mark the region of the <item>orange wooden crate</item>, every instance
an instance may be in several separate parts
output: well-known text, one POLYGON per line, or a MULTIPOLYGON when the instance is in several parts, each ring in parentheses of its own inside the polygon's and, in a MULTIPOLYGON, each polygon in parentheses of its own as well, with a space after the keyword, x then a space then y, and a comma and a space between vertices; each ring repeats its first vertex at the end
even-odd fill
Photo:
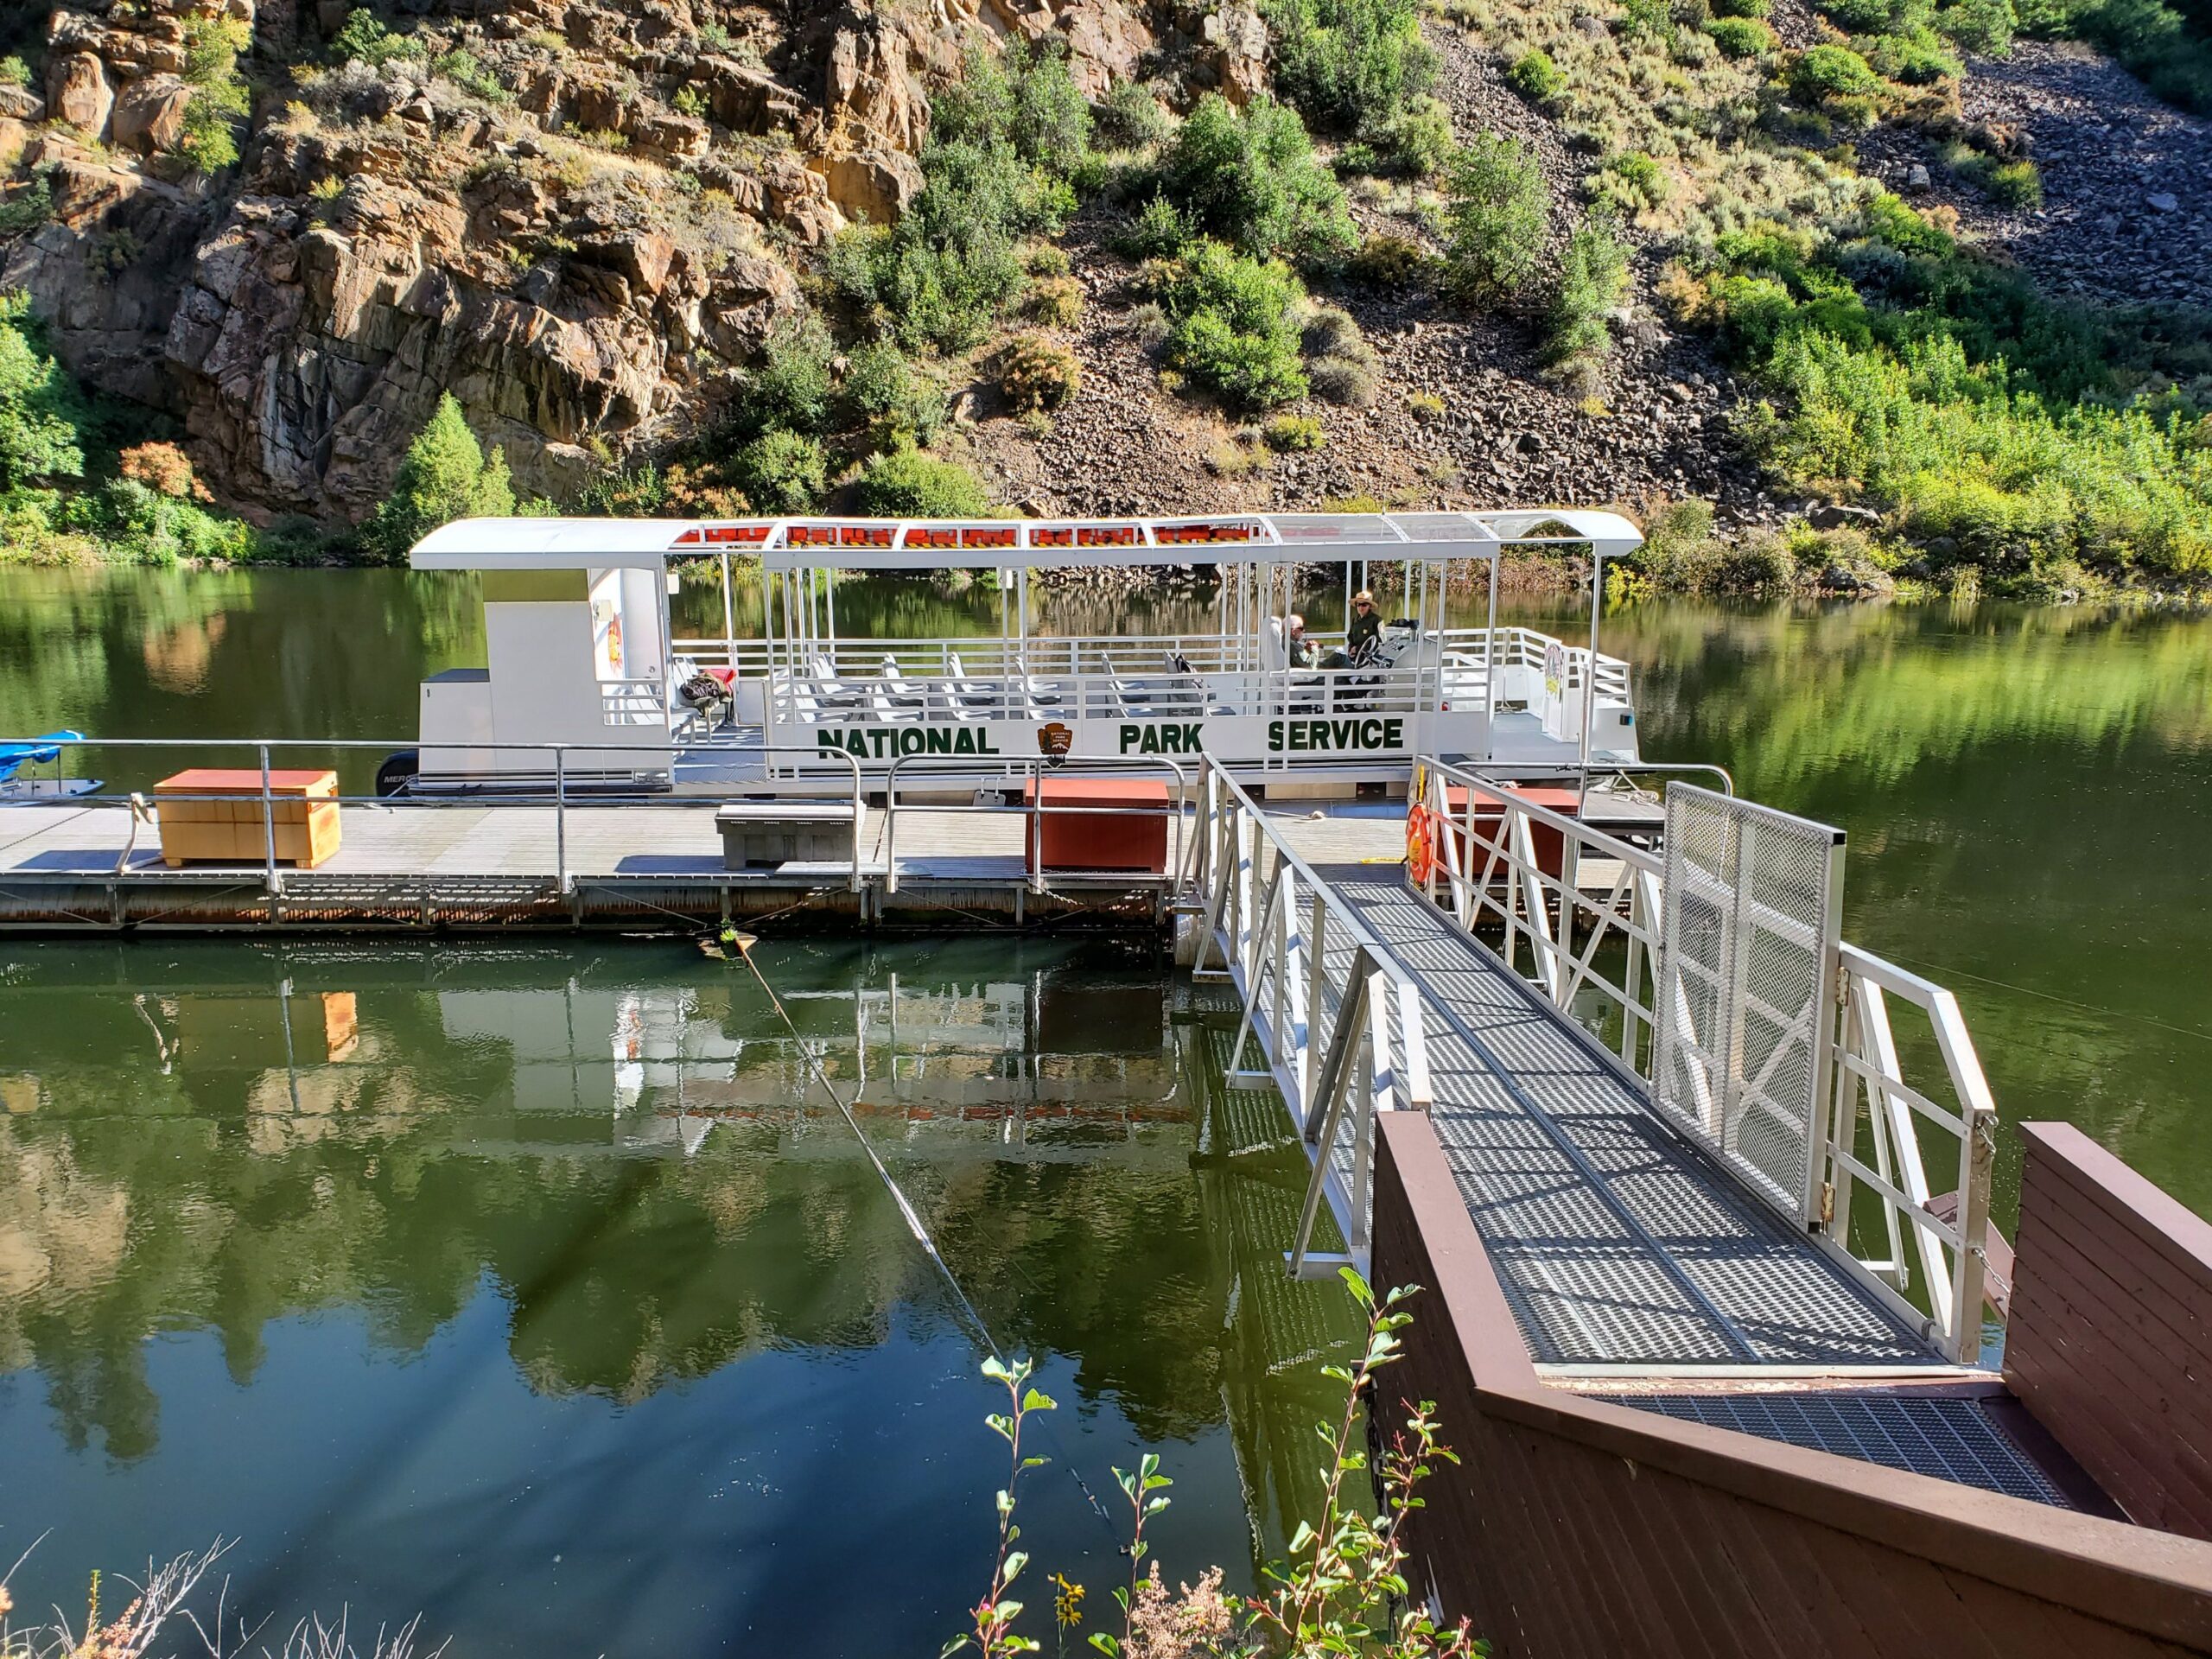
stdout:
POLYGON ((1025 804, 1037 804, 1040 782, 1046 811, 1031 823, 1027 865, 1029 871, 1126 870, 1160 874, 1166 870, 1169 795, 1165 783, 1148 780, 1051 777, 1025 785, 1025 804), (1055 813, 1052 808, 1093 809, 1074 813, 1055 813), (1098 810, 1119 807, 1135 809, 1126 811, 1098 810))
MULTIPOLYGON (((172 868, 194 860, 260 863, 267 857, 270 827, 264 820, 263 776, 257 768, 192 768, 160 781, 156 789, 163 860, 172 868)), ((276 858, 302 868, 315 868, 339 850, 340 833, 340 808, 334 798, 338 780, 330 770, 272 770, 268 776, 276 858)))

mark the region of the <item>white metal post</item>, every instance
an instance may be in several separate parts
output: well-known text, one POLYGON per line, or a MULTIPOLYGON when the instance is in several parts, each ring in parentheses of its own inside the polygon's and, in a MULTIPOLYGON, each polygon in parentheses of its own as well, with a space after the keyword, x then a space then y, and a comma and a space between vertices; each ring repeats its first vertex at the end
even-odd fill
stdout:
POLYGON ((565 828, 565 747, 556 747, 554 753, 555 783, 556 877, 557 892, 564 897, 571 891, 566 858, 565 828))
MULTIPOLYGON (((274 834, 273 799, 269 745, 264 743, 258 747, 261 791, 264 834, 265 867, 265 887, 272 894, 281 891, 281 882, 276 869, 274 834)), ((306 836, 308 826, 303 817, 302 833, 306 836)))

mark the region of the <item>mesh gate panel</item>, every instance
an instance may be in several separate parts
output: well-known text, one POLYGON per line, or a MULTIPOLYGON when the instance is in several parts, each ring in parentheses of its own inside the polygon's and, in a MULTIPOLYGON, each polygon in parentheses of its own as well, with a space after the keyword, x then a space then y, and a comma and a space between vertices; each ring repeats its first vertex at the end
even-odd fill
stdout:
POLYGON ((1792 1217, 1806 1218, 1818 1119, 1818 1090, 1829 1029, 1830 971, 1840 913, 1843 836, 1837 829, 1677 782, 1668 789, 1665 833, 1666 865, 1653 1101, 1721 1156, 1761 1194, 1792 1217))

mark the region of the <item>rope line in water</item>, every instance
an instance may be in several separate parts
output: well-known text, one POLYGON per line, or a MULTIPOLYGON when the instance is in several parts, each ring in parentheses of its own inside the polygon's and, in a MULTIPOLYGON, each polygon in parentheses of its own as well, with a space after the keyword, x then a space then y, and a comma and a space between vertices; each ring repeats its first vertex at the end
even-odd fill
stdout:
POLYGON ((835 1088, 794 1024, 782 1002, 750 955, 751 938, 741 935, 737 952, 791 1036, 813 1078, 836 1106, 866 1155, 882 1185, 894 1201, 912 1235, 934 1265, 990 1355, 1003 1363, 1004 1356, 935 1243, 920 1217, 861 1128, 849 1101, 835 1088))
MULTIPOLYGON (((1003 1364, 1005 1357, 939 1250, 918 1214, 866 1135, 852 1108, 829 1079, 772 986, 751 957, 752 935, 738 934, 737 954, 744 962, 794 1041, 814 1080, 836 1105, 887 1192, 892 1197, 913 1237, 937 1268, 987 1351, 1003 1364)), ((1093 1514, 1112 1533, 1113 1520, 1062 1446, 1059 1461, 1077 1484, 1093 1514)), ((1043 1419, 1048 1433, 1054 1428, 1051 1413, 1043 1419)))
POLYGON ((1916 968, 1931 975, 1966 978, 1998 988, 2042 1000, 2079 1011, 2139 1023, 2159 1030, 2212 1043, 2212 1033, 2198 1028, 2174 1025, 2146 1015, 2087 1002, 1953 967, 1944 967, 1898 956, 1892 958, 1905 966, 1916 968))

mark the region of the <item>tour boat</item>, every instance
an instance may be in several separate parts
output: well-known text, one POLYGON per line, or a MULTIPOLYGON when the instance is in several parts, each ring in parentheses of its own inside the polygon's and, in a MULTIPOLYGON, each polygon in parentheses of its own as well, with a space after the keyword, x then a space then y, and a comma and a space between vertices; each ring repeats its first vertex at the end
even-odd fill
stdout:
POLYGON ((1204 752, 1274 794, 1344 794, 1402 772, 1417 753, 1562 775, 1639 760, 1627 664, 1595 651, 1595 606, 1603 564, 1640 545, 1634 525, 1607 512, 1538 509, 1488 512, 1233 514, 1181 518, 975 521, 818 518, 698 522, 543 518, 460 520, 430 533, 411 552, 414 569, 476 571, 483 587, 486 667, 447 671, 422 684, 418 751, 386 761, 379 791, 423 792, 541 786, 556 764, 569 784, 711 794, 753 783, 797 793, 901 772, 986 779, 1015 756, 1065 762, 1157 757, 1165 771, 1204 752), (1211 626, 1197 632, 1080 634, 1037 628, 1031 588, 1041 572, 1104 566, 1171 568, 1215 577, 1211 626), (995 582, 1000 627, 995 635, 925 639, 854 637, 839 632, 837 585, 849 574, 923 575, 965 569, 995 582), (1506 548, 1534 544, 1583 550, 1592 568, 1592 637, 1582 646, 1497 620, 1497 565, 1506 548), (1294 641, 1291 623, 1316 565, 1341 574, 1346 594, 1373 582, 1395 604, 1373 645, 1352 658, 1341 635, 1294 641), (722 564, 723 637, 679 639, 671 623, 672 563, 703 558, 722 564), (760 632, 740 637, 731 576, 740 557, 760 569, 760 632), (1449 626, 1446 594, 1471 588, 1487 596, 1482 626, 1449 626))

